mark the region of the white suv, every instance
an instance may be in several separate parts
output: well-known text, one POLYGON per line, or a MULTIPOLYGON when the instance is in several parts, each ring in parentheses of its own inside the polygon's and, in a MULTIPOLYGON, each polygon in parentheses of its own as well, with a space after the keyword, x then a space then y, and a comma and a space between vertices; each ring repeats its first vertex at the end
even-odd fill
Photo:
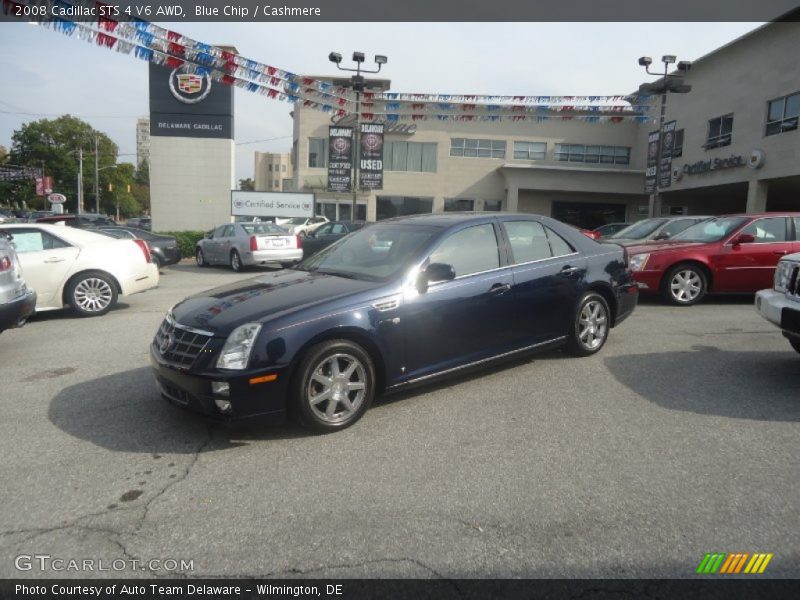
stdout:
POLYGON ((773 288, 758 291, 755 298, 755 307, 761 316, 775 325, 782 329, 783 334, 796 351, 800 353, 800 253, 795 253, 782 258, 776 267, 773 288))
POLYGON ((36 302, 36 294, 26 283, 22 277, 21 266, 19 260, 12 244, 6 235, 0 233, 0 332, 10 328, 21 326, 34 310, 36 302))

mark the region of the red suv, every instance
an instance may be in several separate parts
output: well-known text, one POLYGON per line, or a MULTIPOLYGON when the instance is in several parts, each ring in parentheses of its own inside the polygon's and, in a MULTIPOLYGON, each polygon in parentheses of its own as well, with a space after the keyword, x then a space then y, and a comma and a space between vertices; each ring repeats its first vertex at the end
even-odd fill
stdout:
POLYGON ((800 251, 800 213, 766 213, 734 215, 714 218, 694 225, 668 241, 647 243, 628 247, 630 267, 642 293, 659 293, 667 301, 677 305, 686 306, 698 303, 707 292, 752 293, 772 286, 776 264, 783 255, 800 251))

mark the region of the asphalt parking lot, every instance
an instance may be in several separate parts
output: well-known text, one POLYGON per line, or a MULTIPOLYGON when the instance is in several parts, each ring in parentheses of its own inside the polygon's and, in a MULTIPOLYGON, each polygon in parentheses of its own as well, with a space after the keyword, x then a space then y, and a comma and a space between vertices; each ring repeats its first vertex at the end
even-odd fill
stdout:
POLYGON ((798 577, 800 554, 800 355, 752 309, 752 297, 712 299, 686 310, 646 300, 595 357, 577 360, 554 351, 381 400, 355 426, 334 435, 314 436, 288 423, 215 424, 165 403, 158 394, 149 370, 148 345, 167 308, 188 294, 258 274, 181 265, 163 270, 160 288, 129 298, 111 314, 89 320, 51 312, 0 336, 0 541, 0 577, 165 576, 163 571, 88 572, 16 570, 15 556, 44 554, 64 559, 192 559, 190 576, 373 577, 692 577, 706 551, 775 553, 764 576, 798 577))

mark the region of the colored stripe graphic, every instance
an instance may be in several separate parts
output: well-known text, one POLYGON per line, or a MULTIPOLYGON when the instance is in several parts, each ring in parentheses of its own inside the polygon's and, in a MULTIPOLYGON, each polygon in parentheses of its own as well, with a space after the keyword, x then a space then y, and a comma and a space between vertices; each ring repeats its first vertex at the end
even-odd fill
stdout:
POLYGON ((706 553, 697 568, 696 574, 759 574, 763 573, 774 555, 771 553, 751 553, 706 553))

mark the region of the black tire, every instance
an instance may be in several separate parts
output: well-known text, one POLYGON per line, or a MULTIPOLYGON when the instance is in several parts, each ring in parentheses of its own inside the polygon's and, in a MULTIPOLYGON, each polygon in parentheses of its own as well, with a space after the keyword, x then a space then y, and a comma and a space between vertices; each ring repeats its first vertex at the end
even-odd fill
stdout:
POLYGON ((241 262, 241 258, 237 250, 231 250, 229 262, 231 269, 235 272, 241 272, 244 267, 241 262))
POLYGON ((307 428, 324 433, 345 429, 360 419, 373 401, 376 387, 376 378, 372 359, 362 347, 350 341, 341 339, 323 342, 308 349, 298 366, 291 388, 289 414, 307 428), (357 363, 347 375, 348 368, 357 363), (325 395, 320 401, 314 398, 325 395), (333 363, 337 365, 334 373, 333 363))
POLYGON ((163 262, 161 258, 157 255, 153 254, 152 258, 157 267, 160 272, 163 267, 163 262))
POLYGON ((672 267, 666 274, 661 283, 661 295, 666 302, 678 306, 691 306, 701 301, 708 291, 708 281, 705 271, 697 265, 684 263, 672 267))
POLYGON ((600 351, 607 340, 611 324, 611 312, 605 298, 597 292, 588 292, 583 295, 578 303, 569 331, 566 349, 571 355, 583 357, 592 355, 600 351))
POLYGON ((800 340, 793 339, 789 338, 788 340, 791 346, 796 352, 800 353, 800 340))
POLYGON ((104 315, 116 306, 118 298, 117 286, 114 280, 107 274, 101 271, 86 271, 72 278, 66 288, 65 298, 67 302, 78 316, 85 317, 91 317, 104 315))
POLYGON ((208 265, 205 259, 204 254, 201 248, 197 248, 195 257, 197 266, 201 267, 207 267, 208 265))

